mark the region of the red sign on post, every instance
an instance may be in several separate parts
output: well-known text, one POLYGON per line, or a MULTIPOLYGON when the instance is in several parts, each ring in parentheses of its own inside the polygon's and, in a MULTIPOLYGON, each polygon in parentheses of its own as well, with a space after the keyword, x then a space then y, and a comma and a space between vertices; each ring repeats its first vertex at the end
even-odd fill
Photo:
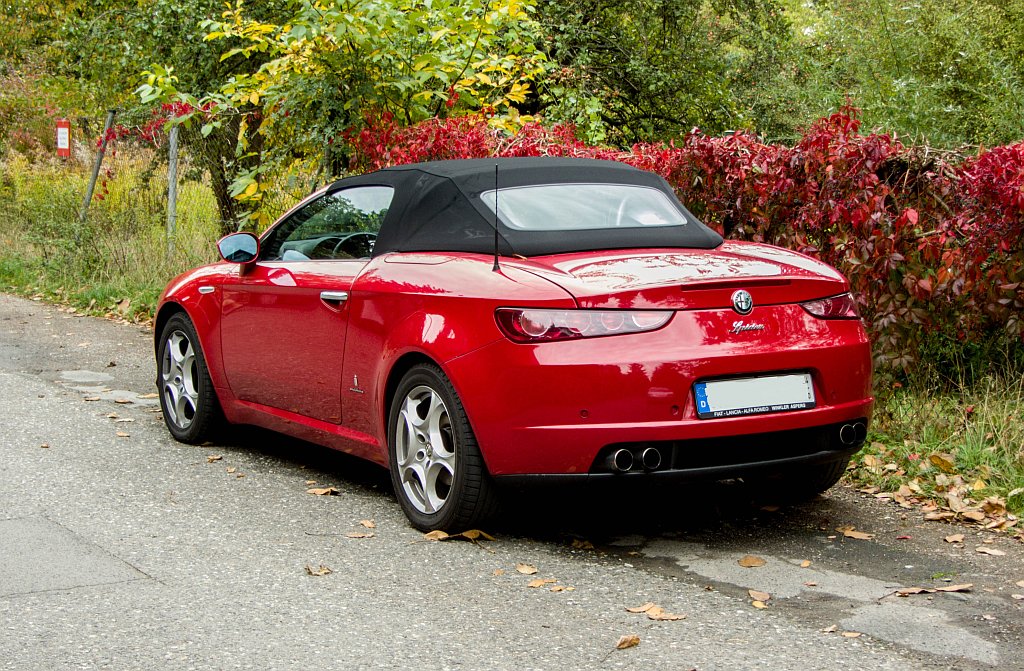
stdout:
POLYGON ((58 119, 56 122, 56 137, 57 155, 66 158, 70 157, 71 153, 70 146, 70 122, 66 119, 58 119))

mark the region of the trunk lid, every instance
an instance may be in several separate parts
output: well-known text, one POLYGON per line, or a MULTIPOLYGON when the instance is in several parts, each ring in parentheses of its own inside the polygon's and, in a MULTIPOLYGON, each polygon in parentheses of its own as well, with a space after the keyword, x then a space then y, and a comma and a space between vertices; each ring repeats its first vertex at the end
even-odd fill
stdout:
POLYGON ((848 282, 833 268, 805 255, 768 245, 729 241, 712 250, 650 249, 582 253, 533 258, 515 262, 516 266, 545 278, 569 292, 583 309, 668 309, 679 310, 731 308, 733 292, 743 288, 750 293, 755 305, 775 305, 799 302, 837 295, 848 290, 848 282))

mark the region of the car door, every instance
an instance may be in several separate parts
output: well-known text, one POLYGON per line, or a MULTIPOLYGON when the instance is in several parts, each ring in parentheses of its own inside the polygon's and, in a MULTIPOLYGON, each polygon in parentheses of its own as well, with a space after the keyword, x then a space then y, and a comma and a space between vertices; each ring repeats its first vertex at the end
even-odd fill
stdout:
POLYGON ((353 258, 353 252, 369 254, 370 244, 390 204, 394 189, 384 186, 359 186, 328 192, 301 207, 264 236, 259 259, 223 286, 221 329, 225 374, 232 392, 239 400, 330 423, 342 422, 340 395, 343 357, 348 318, 347 298, 354 279, 368 262, 368 258, 353 258))

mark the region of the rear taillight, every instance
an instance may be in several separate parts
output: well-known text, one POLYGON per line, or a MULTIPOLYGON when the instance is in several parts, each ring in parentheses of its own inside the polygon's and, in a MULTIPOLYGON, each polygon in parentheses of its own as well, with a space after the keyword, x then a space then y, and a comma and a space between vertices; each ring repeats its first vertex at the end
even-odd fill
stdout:
POLYGON ((850 293, 845 293, 837 296, 805 302, 800 305, 810 314, 821 319, 858 319, 860 316, 855 301, 850 293))
POLYGON ((495 314, 496 320, 503 333, 514 342, 525 343, 545 342, 636 333, 656 330, 668 323, 673 313, 668 311, 612 311, 499 308, 495 314))

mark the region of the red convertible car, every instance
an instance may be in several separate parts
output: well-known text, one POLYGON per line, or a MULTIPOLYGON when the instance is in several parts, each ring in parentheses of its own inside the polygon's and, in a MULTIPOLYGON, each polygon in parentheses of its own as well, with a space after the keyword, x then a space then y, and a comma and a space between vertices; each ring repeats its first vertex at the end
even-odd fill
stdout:
POLYGON ((412 523, 422 529, 466 529, 493 512, 501 483, 528 480, 745 479, 800 498, 831 488, 864 440, 872 408, 869 343, 846 280, 837 271, 807 256, 764 244, 727 242, 688 212, 662 177, 611 161, 538 158, 450 161, 405 165, 340 180, 297 205, 259 238, 246 232, 229 235, 218 243, 223 261, 187 272, 172 281, 161 296, 156 323, 157 379, 166 426, 177 440, 198 443, 224 422, 257 425, 364 457, 389 468, 398 500, 412 523))

